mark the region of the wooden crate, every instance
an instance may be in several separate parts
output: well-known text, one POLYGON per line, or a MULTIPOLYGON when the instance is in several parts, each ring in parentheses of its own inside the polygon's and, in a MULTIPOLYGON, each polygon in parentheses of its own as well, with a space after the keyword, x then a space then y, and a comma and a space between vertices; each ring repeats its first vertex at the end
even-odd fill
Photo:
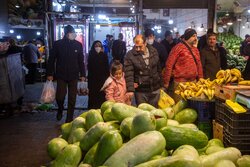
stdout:
POLYGON ((223 126, 214 120, 213 121, 213 138, 217 138, 221 140, 222 142, 223 140, 223 126))
POLYGON ((234 101, 237 93, 236 91, 239 90, 250 90, 250 86, 240 85, 228 85, 220 86, 216 85, 215 88, 215 96, 221 99, 226 100, 226 99, 234 101))

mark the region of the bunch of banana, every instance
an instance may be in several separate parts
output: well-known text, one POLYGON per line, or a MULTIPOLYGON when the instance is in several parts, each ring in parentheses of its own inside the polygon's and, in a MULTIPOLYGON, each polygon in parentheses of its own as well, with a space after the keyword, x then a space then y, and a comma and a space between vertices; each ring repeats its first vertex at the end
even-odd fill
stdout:
POLYGON ((238 69, 234 68, 235 69, 231 69, 221 70, 217 72, 215 82, 219 85, 230 83, 239 82, 243 80, 244 79, 240 77, 242 76, 240 71, 238 69))
POLYGON ((175 93, 179 95, 184 99, 186 100, 192 98, 206 98, 206 96, 209 100, 213 99, 214 95, 214 87, 215 81, 210 81, 210 79, 205 79, 201 78, 198 82, 194 83, 195 82, 190 82, 180 83, 175 91, 175 93))

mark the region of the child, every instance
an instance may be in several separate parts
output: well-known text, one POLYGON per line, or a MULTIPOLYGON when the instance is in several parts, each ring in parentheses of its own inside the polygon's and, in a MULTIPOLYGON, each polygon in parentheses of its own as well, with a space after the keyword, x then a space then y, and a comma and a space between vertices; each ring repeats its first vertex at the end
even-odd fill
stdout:
POLYGON ((124 76, 123 67, 119 60, 114 60, 112 64, 111 65, 110 75, 108 79, 105 82, 101 90, 104 90, 106 95, 105 97, 107 101, 108 100, 123 103, 125 103, 129 105, 131 105, 131 98, 132 98, 130 94, 126 93, 126 84, 124 76))

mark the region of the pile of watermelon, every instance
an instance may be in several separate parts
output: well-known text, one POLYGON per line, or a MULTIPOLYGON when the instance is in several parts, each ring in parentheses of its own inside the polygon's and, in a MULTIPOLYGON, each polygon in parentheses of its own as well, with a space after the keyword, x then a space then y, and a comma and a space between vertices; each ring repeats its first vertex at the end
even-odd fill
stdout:
POLYGON ((161 109, 157 109, 149 104, 143 103, 137 107, 129 106, 125 104, 108 101, 104 102, 99 110, 92 109, 83 113, 72 121, 61 126, 61 135, 51 140, 48 144, 48 154, 51 158, 50 166, 53 167, 142 167, 162 167, 166 166, 173 167, 231 167, 235 166, 244 167, 250 166, 250 156, 246 155, 242 156, 240 151, 236 148, 232 147, 225 148, 222 142, 218 139, 213 139, 209 140, 205 133, 199 130, 194 123, 197 118, 197 112, 191 108, 187 108, 187 102, 181 100, 172 107, 161 109))

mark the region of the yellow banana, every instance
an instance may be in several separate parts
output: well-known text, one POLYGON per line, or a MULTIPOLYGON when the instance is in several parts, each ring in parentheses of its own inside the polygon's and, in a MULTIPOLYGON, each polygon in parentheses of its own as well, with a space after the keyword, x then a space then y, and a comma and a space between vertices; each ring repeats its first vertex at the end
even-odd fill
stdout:
POLYGON ((212 89, 211 93, 212 99, 214 97, 215 91, 216 90, 212 89))
POLYGON ((196 92, 195 97, 199 97, 202 93, 203 91, 203 87, 201 87, 197 93, 196 92))
POLYGON ((239 77, 235 76, 231 79, 231 82, 234 82, 238 80, 238 78, 239 77))
POLYGON ((241 81, 237 84, 242 85, 250 85, 250 80, 243 80, 245 81, 241 81))
POLYGON ((179 90, 175 90, 175 94, 180 95, 181 91, 179 90))
POLYGON ((225 83, 227 83, 231 82, 232 78, 232 76, 230 72, 228 74, 228 78, 227 78, 225 83))
POLYGON ((224 70, 221 70, 217 72, 216 77, 217 78, 219 79, 224 77, 224 70))
POLYGON ((181 92, 181 97, 185 100, 187 100, 185 95, 184 92, 181 92))
POLYGON ((231 68, 231 73, 239 78, 241 77, 241 73, 240 70, 236 69, 236 68, 232 69, 231 68))

